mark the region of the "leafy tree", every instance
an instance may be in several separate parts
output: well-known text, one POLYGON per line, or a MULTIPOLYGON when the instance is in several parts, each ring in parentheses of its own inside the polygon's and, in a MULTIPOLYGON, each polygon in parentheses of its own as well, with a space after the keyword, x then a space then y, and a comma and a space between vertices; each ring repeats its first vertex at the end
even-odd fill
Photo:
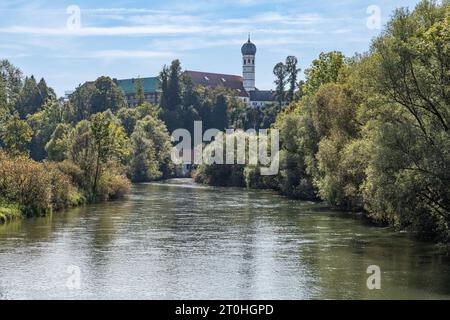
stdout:
POLYGON ((247 107, 244 102, 243 102, 238 99, 229 99, 228 101, 227 116, 228 120, 227 120, 229 129, 230 128, 237 129, 244 129, 245 127, 246 115, 247 107))
POLYGON ((155 147, 152 139, 148 138, 147 135, 142 126, 138 126, 131 136, 132 149, 132 153, 128 172, 132 181, 137 182, 145 182, 155 180, 161 178, 162 174, 159 170, 159 164, 156 155, 155 147))
POLYGON ((121 184, 122 182, 117 176, 121 163, 124 163, 129 153, 129 141, 123 128, 110 110, 105 112, 94 114, 89 121, 85 120, 80 121, 71 131, 69 135, 69 149, 68 153, 69 159, 79 166, 83 173, 83 187, 89 199, 101 199, 108 198, 110 193, 104 184, 111 185, 115 181, 121 184), (99 188, 102 181, 101 190, 99 188))
POLYGON ((280 107, 281 107, 283 102, 284 102, 285 96, 285 92, 286 78, 287 74, 286 67, 283 63, 279 62, 281 63, 276 64, 273 70, 273 72, 276 78, 275 82, 276 86, 275 96, 278 102, 280 107))
POLYGON ((42 110, 28 117, 27 120, 34 133, 33 137, 30 144, 30 155, 32 159, 39 161, 44 160, 46 156, 45 146, 50 139, 53 132, 58 125, 60 123, 64 122, 65 113, 64 106, 66 105, 61 102, 53 100, 47 100, 47 101, 42 108, 42 110))
POLYGON ((220 94, 215 99, 215 103, 213 109, 214 118, 212 126, 212 128, 215 128, 221 131, 224 131, 227 127, 227 111, 228 105, 226 97, 224 95, 220 94))
POLYGON ((167 105, 169 110, 177 110, 182 102, 182 98, 181 75, 181 65, 179 60, 174 60, 171 64, 169 71, 169 75, 167 89, 167 105))
POLYGON ((297 85, 297 80, 298 72, 300 72, 300 68, 297 68, 298 61, 296 57, 294 56, 287 56, 285 65, 287 76, 287 82, 289 85, 289 89, 286 93, 286 100, 289 102, 293 101, 295 96, 295 92, 297 85))
POLYGON ((345 56, 341 52, 333 51, 334 52, 321 53, 318 59, 314 60, 311 67, 305 70, 306 79, 303 90, 305 94, 309 94, 310 95, 317 91, 321 85, 332 82, 336 82, 339 74, 339 71, 345 62, 345 56))
POLYGON ((56 128, 51 136, 51 138, 44 148, 47 154, 47 159, 51 161, 61 162, 67 158, 67 155, 69 143, 69 134, 71 129, 70 125, 66 124, 59 124, 56 128))
POLYGON ((174 168, 171 160, 171 156, 172 146, 170 136, 166 126, 162 120, 150 116, 146 116, 141 120, 138 121, 135 128, 135 132, 137 131, 139 136, 145 135, 146 139, 152 140, 155 153, 158 157, 158 169, 161 174, 161 178, 167 178, 173 175, 174 168))
POLYGON ((22 86, 22 71, 14 66, 7 60, 0 60, 0 106, 6 107, 10 108, 10 107, 15 105, 19 97, 22 86))
POLYGON ((31 128, 25 120, 21 120, 17 114, 13 115, 0 128, 0 145, 10 154, 15 155, 24 154, 28 154, 28 147, 33 135, 33 132, 31 128))
POLYGON ((129 141, 123 128, 117 121, 111 111, 107 111, 103 113, 96 113, 91 117, 90 124, 92 143, 95 149, 95 156, 94 173, 92 189, 92 193, 95 197, 97 190, 98 182, 103 165, 114 158, 120 159, 125 157, 129 151, 128 146, 129 141))
POLYGON ((162 113, 162 118, 166 124, 170 132, 182 127, 184 123, 182 116, 182 111, 183 107, 182 100, 182 81, 181 66, 179 60, 173 60, 169 69, 164 68, 161 74, 162 86, 163 90, 160 105, 162 113))
POLYGON ((304 123, 301 115, 294 113, 287 113, 279 118, 275 126, 280 132, 280 143, 281 147, 280 154, 280 172, 278 177, 279 185, 278 187, 281 192, 289 197, 307 200, 312 200, 316 198, 313 182, 310 174, 308 174, 307 167, 305 160, 305 151, 303 148, 303 134, 305 130, 304 123))
POLYGON ((135 80, 135 88, 137 99, 138 106, 144 103, 145 101, 144 89, 143 84, 143 80, 139 78, 135 80))
POLYGON ((371 215, 381 220, 390 222, 400 227, 411 227, 437 239, 443 241, 449 241, 450 237, 450 175, 450 157, 448 151, 450 147, 450 115, 448 111, 450 79, 448 72, 450 59, 449 42, 450 37, 449 22, 449 1, 440 5, 433 1, 422 1, 413 12, 403 9, 397 10, 383 35, 374 41, 372 49, 373 54, 365 60, 365 76, 361 86, 371 102, 363 112, 367 117, 367 135, 372 143, 370 164, 367 169, 368 177, 364 186, 365 207, 371 215))
POLYGON ((123 92, 111 78, 102 76, 98 78, 94 83, 94 89, 90 98, 91 114, 103 112, 109 109, 114 113, 121 108, 126 106, 126 100, 123 92))
POLYGON ((159 79, 161 84, 161 88, 160 105, 161 110, 167 110, 168 108, 168 88, 169 74, 169 70, 165 64, 162 70, 159 75, 159 79))
POLYGON ((21 119, 25 119, 27 115, 36 113, 41 107, 43 102, 34 76, 29 77, 31 78, 26 77, 15 107, 21 119))
POLYGON ((93 111, 91 104, 91 99, 96 89, 94 83, 90 82, 87 82, 82 85, 78 86, 74 92, 70 96, 69 108, 70 112, 69 117, 70 121, 75 124, 81 121, 89 118, 93 111))

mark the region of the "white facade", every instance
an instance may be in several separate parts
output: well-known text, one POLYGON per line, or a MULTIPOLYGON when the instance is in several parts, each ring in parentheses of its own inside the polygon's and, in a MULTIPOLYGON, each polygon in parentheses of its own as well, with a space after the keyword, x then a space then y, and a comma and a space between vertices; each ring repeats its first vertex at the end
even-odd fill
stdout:
POLYGON ((244 88, 247 92, 254 91, 255 89, 255 55, 243 55, 243 84, 244 88))

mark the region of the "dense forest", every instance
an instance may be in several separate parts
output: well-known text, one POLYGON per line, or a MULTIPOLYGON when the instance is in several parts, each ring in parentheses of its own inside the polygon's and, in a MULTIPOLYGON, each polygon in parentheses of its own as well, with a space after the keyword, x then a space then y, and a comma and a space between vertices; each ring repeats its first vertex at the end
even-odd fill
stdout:
POLYGON ((245 165, 200 165, 194 173, 195 181, 215 185, 273 189, 291 198, 306 200, 324 200, 332 206, 349 211, 362 212, 372 220, 398 228, 412 230, 436 241, 450 242, 450 2, 422 1, 414 11, 397 10, 379 37, 374 39, 368 53, 347 57, 339 52, 322 53, 304 72, 306 80, 298 81, 297 59, 292 56, 274 66, 276 102, 263 108, 248 107, 223 88, 205 88, 197 86, 182 71, 180 62, 176 60, 160 72, 162 94, 158 107, 145 102, 142 87, 136 82, 136 91, 141 104, 137 107, 128 109, 124 94, 110 77, 102 77, 79 86, 68 100, 59 99, 42 78, 38 83, 33 76, 24 78, 22 72, 6 60, 0 60, 0 222, 24 215, 41 215, 55 210, 90 202, 119 198, 128 192, 131 182, 144 182, 177 176, 179 168, 171 162, 170 132, 180 127, 193 131, 194 120, 203 120, 203 128, 227 129, 271 128, 280 130, 280 170, 277 176, 261 176, 258 167, 245 165))
POLYGON ((334 207, 360 212, 377 222, 418 232, 425 237, 444 242, 450 242, 450 5, 447 0, 442 4, 424 0, 411 12, 406 9, 397 10, 381 35, 374 40, 369 51, 365 54, 346 57, 338 52, 323 53, 305 72, 305 82, 300 84, 296 100, 285 110, 279 114, 273 128, 280 130, 280 173, 273 177, 260 176, 258 168, 240 165, 229 166, 201 165, 195 176, 197 181, 213 184, 275 189, 289 197, 308 200, 324 200, 334 207))

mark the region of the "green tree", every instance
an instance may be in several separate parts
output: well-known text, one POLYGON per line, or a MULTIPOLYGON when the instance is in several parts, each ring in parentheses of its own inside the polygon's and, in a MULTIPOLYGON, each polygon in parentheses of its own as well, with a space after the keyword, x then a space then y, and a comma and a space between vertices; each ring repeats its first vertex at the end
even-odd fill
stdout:
POLYGON ((286 93, 286 98, 287 102, 290 102, 294 100, 295 95, 295 91, 297 87, 297 77, 300 70, 301 69, 297 68, 298 62, 297 58, 294 56, 287 56, 285 65, 287 76, 287 82, 289 85, 289 89, 286 93))
POLYGON ((90 122, 90 127, 92 138, 92 143, 95 149, 95 156, 94 173, 92 189, 92 193, 95 197, 97 191, 98 181, 104 165, 109 161, 113 159, 121 159, 125 157, 129 151, 128 139, 125 132, 110 110, 102 113, 97 113, 92 116, 90 122))
POLYGON ((161 173, 161 178, 167 178, 173 175, 174 166, 171 160, 171 156, 172 146, 170 136, 166 126, 162 120, 150 116, 146 116, 141 120, 138 121, 135 128, 135 132, 139 132, 139 136, 145 133, 145 137, 153 142, 153 146, 156 154, 158 158, 158 169, 161 173))
POLYGON ((99 112, 103 112, 109 109, 114 113, 121 108, 126 106, 126 100, 123 92, 111 78, 102 76, 97 79, 94 83, 95 90, 93 92, 90 98, 91 110, 91 115, 99 112))
POLYGON ((6 107, 10 110, 12 109, 11 107, 15 105, 19 97, 22 86, 22 71, 14 66, 7 60, 0 60, 0 87, 3 88, 0 92, 0 106, 6 107))
POLYGON ((33 132, 31 128, 25 120, 21 120, 17 114, 15 114, 8 119, 0 128, 0 145, 9 153, 13 155, 26 154, 29 152, 28 147, 33 135, 33 132))
POLYGON ((48 99, 42 108, 42 110, 28 117, 27 120, 34 133, 33 137, 30 144, 30 155, 32 159, 39 161, 44 160, 46 156, 45 146, 50 139, 53 132, 60 123, 64 122, 65 112, 64 108, 65 104, 56 100, 48 99))
POLYGON ((142 126, 138 126, 131 136, 132 150, 131 158, 128 173, 133 182, 147 182, 161 178, 162 174, 159 170, 159 164, 156 156, 156 152, 153 140, 147 137, 147 133, 144 131, 142 126))
POLYGON ((373 53, 366 61, 365 77, 361 86, 373 102, 367 105, 365 112, 369 120, 366 125, 367 135, 372 143, 370 164, 367 170, 368 176, 364 186, 365 208, 373 216, 401 227, 411 227, 441 241, 449 241, 450 237, 450 169, 450 128, 449 98, 450 76, 448 72, 450 63, 450 33, 449 24, 450 18, 449 1, 440 5, 433 1, 421 1, 413 12, 403 9, 397 10, 382 36, 374 41, 372 49, 373 53))
POLYGON ((339 74, 339 71, 345 62, 345 57, 342 53, 337 51, 332 51, 334 52, 322 53, 320 54, 318 59, 314 60, 311 67, 305 70, 306 79, 303 90, 305 94, 309 94, 310 95, 317 91, 321 85, 327 83, 336 82, 339 74))
POLYGON ((29 77, 31 78, 26 77, 15 107, 21 119, 25 119, 29 115, 36 113, 41 107, 43 102, 34 76, 29 77))
POLYGON ((281 63, 276 64, 273 70, 273 72, 276 78, 275 82, 276 86, 275 96, 278 102, 280 107, 281 107, 285 99, 285 94, 286 78, 287 74, 286 67, 283 63, 279 62, 281 63))
POLYGON ((44 148, 47 154, 47 159, 51 161, 61 162, 67 158, 67 154, 69 145, 69 134, 71 129, 70 125, 66 124, 59 124, 56 128, 51 136, 51 138, 44 148))
POLYGON ((135 80, 135 92, 136 90, 137 102, 139 106, 145 102, 144 88, 143 84, 143 80, 140 78, 139 78, 135 80))

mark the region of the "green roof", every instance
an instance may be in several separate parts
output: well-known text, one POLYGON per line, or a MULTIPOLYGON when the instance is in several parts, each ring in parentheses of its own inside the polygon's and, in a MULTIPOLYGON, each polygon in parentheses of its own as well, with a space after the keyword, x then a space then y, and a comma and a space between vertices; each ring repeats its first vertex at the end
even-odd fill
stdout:
POLYGON ((160 86, 160 82, 158 77, 150 77, 146 78, 137 78, 129 79, 117 80, 117 85, 123 90, 125 94, 131 94, 136 93, 136 82, 138 81, 142 81, 143 86, 144 90, 144 93, 160 92, 161 91, 160 86))

